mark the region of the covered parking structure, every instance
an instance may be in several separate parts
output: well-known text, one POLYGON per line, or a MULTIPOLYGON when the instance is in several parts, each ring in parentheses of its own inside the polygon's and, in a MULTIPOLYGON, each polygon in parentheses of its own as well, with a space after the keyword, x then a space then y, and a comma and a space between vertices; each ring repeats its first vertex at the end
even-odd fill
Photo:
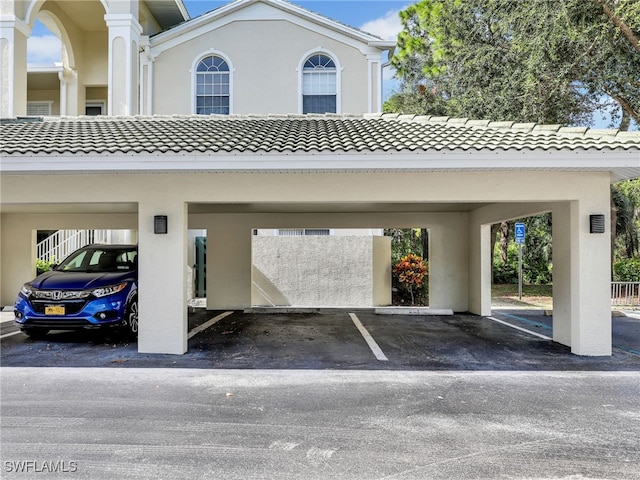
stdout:
POLYGON ((430 306, 487 315, 491 314, 491 223, 549 211, 553 214, 554 313, 553 337, 579 355, 611 355, 610 268, 610 182, 640 176, 640 134, 632 133, 429 117, 370 115, 365 116, 212 116, 65 118, 36 121, 5 121, 2 128, 0 260, 2 264, 1 304, 10 305, 23 282, 34 276, 35 231, 54 228, 112 228, 137 229, 139 242, 139 352, 183 354, 187 349, 187 281, 185 275, 188 229, 207 229, 208 247, 208 309, 239 309, 251 306, 251 228, 311 227, 315 228, 426 227, 430 229, 430 306), (154 234, 154 218, 159 215, 168 217, 167 234, 154 234), (592 218, 604 219, 604 231, 590 228, 592 218))

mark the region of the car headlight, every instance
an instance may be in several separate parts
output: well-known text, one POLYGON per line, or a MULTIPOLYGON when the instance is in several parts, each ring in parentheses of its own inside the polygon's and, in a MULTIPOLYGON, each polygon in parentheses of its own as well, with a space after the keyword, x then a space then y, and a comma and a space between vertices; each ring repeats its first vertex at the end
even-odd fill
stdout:
POLYGON ((122 283, 116 285, 98 288, 91 291, 92 295, 98 298, 103 297, 117 293, 125 289, 128 283, 122 283))
POLYGON ((33 287, 29 284, 24 284, 21 289, 20 291, 20 295, 21 294, 27 298, 31 298, 30 297, 33 293, 33 287))

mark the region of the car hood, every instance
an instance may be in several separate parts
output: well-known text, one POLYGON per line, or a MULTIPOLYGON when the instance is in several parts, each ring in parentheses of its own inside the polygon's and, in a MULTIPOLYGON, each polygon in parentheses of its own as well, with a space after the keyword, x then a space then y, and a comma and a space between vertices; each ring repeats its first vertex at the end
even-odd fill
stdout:
POLYGON ((50 271, 42 274, 29 283, 35 288, 50 290, 56 289, 65 290, 81 290, 98 288, 115 284, 126 281, 136 281, 136 273, 131 271, 123 272, 72 272, 50 271))

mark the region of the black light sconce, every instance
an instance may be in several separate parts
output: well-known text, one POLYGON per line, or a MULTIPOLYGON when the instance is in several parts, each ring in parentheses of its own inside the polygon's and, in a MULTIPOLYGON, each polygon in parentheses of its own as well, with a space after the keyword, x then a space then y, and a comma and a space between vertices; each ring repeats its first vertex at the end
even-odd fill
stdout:
POLYGON ((168 234, 168 217, 165 215, 155 215, 154 218, 154 234, 168 234))
POLYGON ((601 214, 590 215, 590 233, 594 234, 595 233, 605 233, 605 215, 601 214))

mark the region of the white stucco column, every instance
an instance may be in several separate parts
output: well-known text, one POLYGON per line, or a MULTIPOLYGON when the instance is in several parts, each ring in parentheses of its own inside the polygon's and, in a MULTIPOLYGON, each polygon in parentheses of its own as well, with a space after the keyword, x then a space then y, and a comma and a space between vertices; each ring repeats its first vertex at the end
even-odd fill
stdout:
POLYGON ((483 316, 487 316, 491 315, 491 224, 478 224, 471 221, 469 229, 469 311, 475 314, 483 316))
POLYGON ((187 207, 185 203, 158 197, 139 203, 139 326, 138 352, 155 353, 182 354, 187 351, 187 288, 186 277, 187 255, 187 207), (168 234, 154 234, 154 219, 155 215, 166 215, 168 219, 168 234))
POLYGON ((429 224, 429 304, 432 309, 449 308, 460 313, 468 310, 469 279, 468 274, 469 231, 467 213, 451 213, 436 224, 429 224))
POLYGON ((155 57, 151 54, 150 50, 148 37, 144 36, 141 39, 144 50, 140 55, 140 63, 139 70, 140 74, 139 105, 139 113, 145 115, 153 115, 153 68, 155 57))
POLYGON ((381 57, 380 52, 376 54, 371 54, 367 55, 368 67, 368 113, 382 112, 382 80, 381 57))
POLYGON ((609 188, 607 183, 600 189, 591 192, 588 198, 561 204, 553 209, 553 295, 554 299, 553 318, 554 341, 570 346, 573 354, 595 356, 612 354, 611 340, 610 263, 610 235, 609 188), (590 233, 590 224, 589 217, 593 214, 605 214, 605 233, 590 233))
POLYGON ((138 92, 139 58, 138 52, 142 28, 133 13, 111 13, 104 16, 109 31, 108 76, 108 115, 134 115, 138 113, 138 92))
POLYGON ((79 112, 79 87, 78 74, 77 70, 69 68, 65 68, 58 74, 60 81, 60 115, 63 116, 67 115, 71 116, 82 115, 86 112, 79 112))
POLYGON ((32 30, 24 21, 13 15, 0 15, 0 117, 7 118, 26 115, 27 93, 27 40, 32 30))

